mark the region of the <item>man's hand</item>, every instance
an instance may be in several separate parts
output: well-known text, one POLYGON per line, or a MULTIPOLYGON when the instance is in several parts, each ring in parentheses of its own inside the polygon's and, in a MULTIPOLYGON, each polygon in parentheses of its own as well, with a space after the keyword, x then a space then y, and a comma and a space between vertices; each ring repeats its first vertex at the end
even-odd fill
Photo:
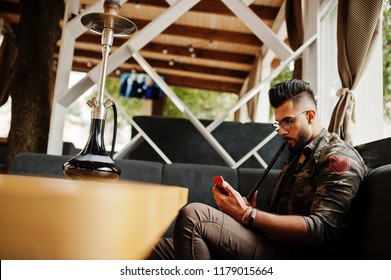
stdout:
POLYGON ((255 208, 256 204, 257 192, 253 197, 249 204, 246 198, 241 196, 240 193, 234 190, 225 180, 222 185, 226 194, 216 187, 213 187, 213 193, 216 203, 220 210, 229 215, 239 222, 243 222, 241 220, 244 212, 248 206, 255 208))
MULTIPOLYGON (((308 245, 310 242, 307 225, 303 217, 295 215, 277 215, 258 210, 257 215, 258 219, 255 220, 252 226, 253 229, 260 231, 271 238, 277 240, 291 244, 303 244, 308 245)), ((232 217, 240 223, 243 223, 242 219, 244 212, 250 206, 255 208, 256 206, 257 191, 254 195, 250 202, 247 202, 246 198, 241 196, 240 193, 235 190, 225 181, 222 184, 227 194, 224 194, 218 187, 213 187, 213 192, 217 205, 221 211, 232 217)))
POLYGON ((246 197, 243 197, 244 201, 245 199, 246 204, 252 207, 252 208, 256 208, 257 199, 258 191, 256 191, 252 197, 250 201, 251 202, 248 202, 246 197))

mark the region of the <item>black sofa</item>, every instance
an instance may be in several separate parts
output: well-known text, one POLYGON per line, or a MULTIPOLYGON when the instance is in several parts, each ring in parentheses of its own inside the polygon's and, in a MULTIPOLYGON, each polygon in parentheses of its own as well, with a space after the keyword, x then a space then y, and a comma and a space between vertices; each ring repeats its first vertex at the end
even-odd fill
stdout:
MULTIPOLYGON (((390 139, 384 139, 356 147, 367 161, 370 172, 360 189, 355 204, 356 213, 355 234, 352 238, 352 246, 348 252, 344 252, 341 258, 358 259, 391 259, 391 243, 388 238, 391 234, 391 209, 388 204, 391 199, 391 188, 389 182, 391 178, 391 154, 387 149, 390 145, 390 139)), ((189 202, 203 202, 216 207, 211 193, 211 189, 213 184, 212 177, 216 175, 221 175, 243 195, 247 194, 264 171, 264 168, 246 166, 235 169, 224 165, 183 162, 176 162, 169 165, 158 160, 141 160, 142 151, 146 146, 139 145, 138 159, 132 159, 132 155, 129 155, 130 159, 122 159, 116 160, 122 171, 120 180, 132 180, 170 185, 182 186, 189 189, 189 202)), ((71 156, 58 156, 30 153, 24 153, 16 156, 9 169, 9 173, 30 175, 62 177, 62 166, 71 156)), ((258 207, 263 208, 265 204, 265 199, 280 170, 272 169, 260 189, 258 199, 258 207)), ((241 134, 241 126, 236 124, 235 136, 241 134)), ((265 125, 259 124, 258 128, 255 125, 251 131, 258 133, 256 129, 260 129, 265 125)), ((171 120, 174 127, 180 127, 175 120, 171 120)), ((167 231, 166 236, 171 235, 172 227, 167 231)), ((185 145, 184 137, 179 145, 185 145)), ((197 136, 189 134, 192 139, 197 136)), ((152 153, 144 150, 145 154, 152 153)), ((227 133, 233 135, 232 130, 227 133)), ((277 145, 273 150, 279 149, 277 145)))

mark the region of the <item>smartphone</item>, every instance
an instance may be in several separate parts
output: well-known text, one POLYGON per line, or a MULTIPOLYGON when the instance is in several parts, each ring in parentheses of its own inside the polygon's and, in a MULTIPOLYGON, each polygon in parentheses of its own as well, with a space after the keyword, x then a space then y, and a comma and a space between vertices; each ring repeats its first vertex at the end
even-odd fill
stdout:
POLYGON ((224 180, 222 176, 213 176, 213 180, 215 184, 215 186, 219 188, 223 193, 228 195, 228 193, 224 187, 223 188, 223 184, 222 186, 224 180))

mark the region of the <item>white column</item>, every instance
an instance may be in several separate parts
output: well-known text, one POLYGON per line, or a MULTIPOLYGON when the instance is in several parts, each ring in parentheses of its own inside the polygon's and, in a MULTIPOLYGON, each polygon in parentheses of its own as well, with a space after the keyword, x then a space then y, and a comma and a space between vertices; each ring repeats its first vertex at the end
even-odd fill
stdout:
MULTIPOLYGON (((317 40, 303 53, 303 73, 302 80, 309 82, 312 88, 315 92, 315 94, 319 93, 318 88, 318 61, 318 45, 317 40)), ((304 42, 314 35, 314 34, 318 34, 320 18, 319 17, 320 13, 319 12, 319 0, 304 0, 303 3, 303 18, 304 38, 304 42)))

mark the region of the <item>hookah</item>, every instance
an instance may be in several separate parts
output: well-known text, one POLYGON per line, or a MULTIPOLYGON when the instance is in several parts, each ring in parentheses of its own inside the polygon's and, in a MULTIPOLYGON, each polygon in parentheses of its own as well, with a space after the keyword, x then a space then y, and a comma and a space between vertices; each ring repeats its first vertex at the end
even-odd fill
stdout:
POLYGON ((136 28, 135 24, 126 18, 117 15, 121 6, 119 0, 105 0, 103 5, 104 9, 104 13, 93 13, 87 14, 81 17, 81 23, 87 28, 97 34, 101 34, 102 54, 102 64, 98 92, 98 97, 90 99, 87 103, 91 108, 91 117, 90 134, 86 145, 82 151, 63 165, 63 172, 66 177, 72 179, 90 180, 111 181, 115 181, 120 177, 121 171, 119 167, 113 160, 116 137, 117 125, 117 110, 114 102, 109 99, 103 102, 103 95, 104 95, 107 61, 113 41, 113 36, 126 36, 135 32, 136 28), (104 143, 104 130, 107 111, 111 106, 113 110, 114 122, 112 145, 110 154, 106 151, 104 143))

